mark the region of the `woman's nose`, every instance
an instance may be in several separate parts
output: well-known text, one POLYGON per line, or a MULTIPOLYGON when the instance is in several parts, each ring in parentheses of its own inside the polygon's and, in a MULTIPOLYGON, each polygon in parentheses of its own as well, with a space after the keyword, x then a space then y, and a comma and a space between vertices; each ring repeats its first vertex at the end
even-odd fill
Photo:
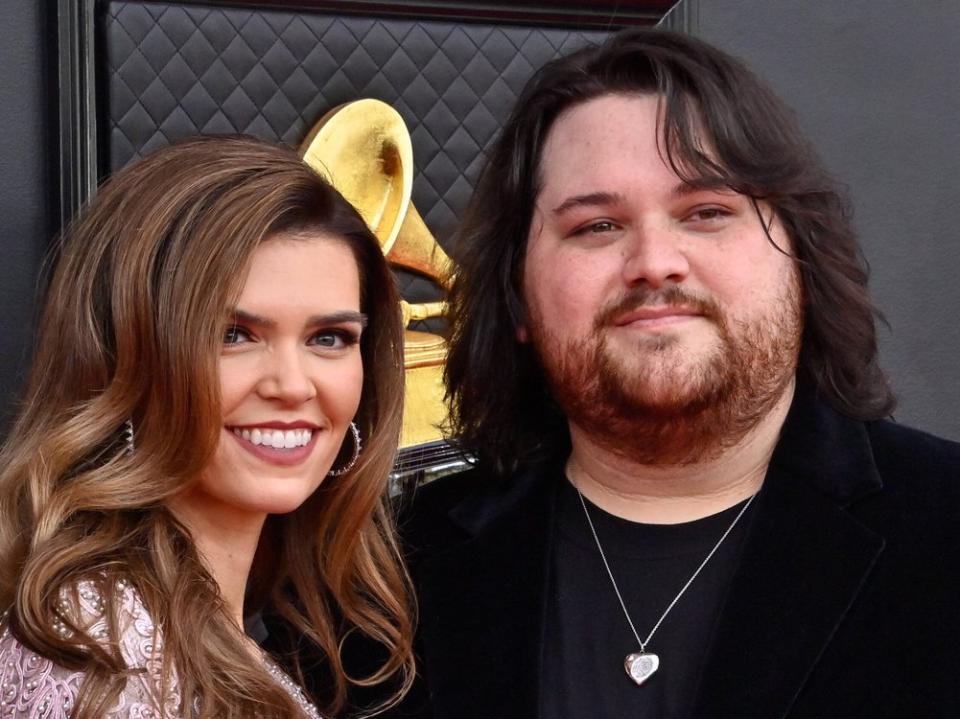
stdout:
POLYGON ((261 396, 271 399, 280 400, 286 404, 295 405, 302 404, 316 396, 316 389, 306 365, 306 359, 295 349, 278 348, 272 351, 259 386, 261 396))

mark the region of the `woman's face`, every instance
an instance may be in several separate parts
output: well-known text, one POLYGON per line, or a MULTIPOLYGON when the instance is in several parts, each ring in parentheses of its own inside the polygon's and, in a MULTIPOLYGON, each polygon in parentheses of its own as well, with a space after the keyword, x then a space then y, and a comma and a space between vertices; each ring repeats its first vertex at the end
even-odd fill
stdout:
POLYGON ((204 503, 214 502, 237 511, 262 514, 291 512, 303 503, 322 482, 337 455, 360 401, 363 372, 359 341, 366 320, 360 311, 360 284, 356 262, 348 245, 334 237, 321 234, 291 237, 279 233, 261 244, 254 253, 231 323, 225 328, 220 363, 222 422, 219 445, 198 486, 204 503))

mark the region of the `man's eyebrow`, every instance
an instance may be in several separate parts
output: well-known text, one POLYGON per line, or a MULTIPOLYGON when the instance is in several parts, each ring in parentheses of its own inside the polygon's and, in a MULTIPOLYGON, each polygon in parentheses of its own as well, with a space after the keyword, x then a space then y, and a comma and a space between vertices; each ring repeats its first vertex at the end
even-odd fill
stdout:
POLYGON ((712 188, 701 185, 692 183, 680 182, 673 187, 670 194, 675 197, 680 198, 686 197, 700 192, 707 191, 712 188))
POLYGON ((734 190, 725 185, 704 181, 694 181, 690 182, 682 182, 678 183, 672 188, 671 193, 674 197, 681 198, 703 192, 715 192, 729 194, 736 194, 734 190))
MULTIPOLYGON (((323 325, 349 323, 356 323, 366 328, 368 320, 366 314, 352 310, 343 310, 330 313, 311 316, 307 321, 307 325, 323 325)), ((276 326, 276 321, 235 307, 231 314, 233 322, 237 324, 247 324, 259 327, 271 328, 276 326)))
POLYGON ((550 211, 552 215, 557 216, 561 215, 574 208, 588 206, 586 207, 606 206, 622 204, 625 200, 622 194, 614 192, 601 191, 580 195, 570 196, 550 211))

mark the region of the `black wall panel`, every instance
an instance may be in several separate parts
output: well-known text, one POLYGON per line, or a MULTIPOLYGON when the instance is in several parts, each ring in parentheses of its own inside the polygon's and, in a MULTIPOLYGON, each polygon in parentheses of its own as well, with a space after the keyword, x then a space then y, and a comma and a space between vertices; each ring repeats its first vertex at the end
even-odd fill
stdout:
MULTIPOLYGON (((102 168, 112 171, 154 149, 191 134, 245 133, 297 147, 314 123, 332 107, 368 96, 389 103, 402 115, 412 135, 415 164, 412 200, 441 245, 450 252, 457 222, 468 201, 487 148, 505 120, 528 77, 541 65, 586 43, 601 41, 610 31, 478 21, 370 16, 280 8, 111 0, 96 17, 101 46, 102 168)), ((404 297, 413 302, 440 300, 440 288, 412 273, 397 271, 404 297)))

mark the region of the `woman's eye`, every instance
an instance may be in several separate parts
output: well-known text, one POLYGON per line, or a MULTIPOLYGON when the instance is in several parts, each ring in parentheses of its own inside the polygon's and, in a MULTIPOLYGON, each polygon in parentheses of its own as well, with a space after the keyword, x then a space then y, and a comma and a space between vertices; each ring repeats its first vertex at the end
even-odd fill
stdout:
POLYGON ((232 345, 239 344, 243 342, 250 341, 251 337, 248 331, 241 327, 236 325, 232 325, 225 330, 223 338, 223 344, 228 345, 232 345))
POLYGON ((323 330, 314 334, 311 340, 312 345, 325 349, 342 349, 358 343, 359 338, 356 334, 350 331, 342 329, 333 329, 331 330, 323 330))

